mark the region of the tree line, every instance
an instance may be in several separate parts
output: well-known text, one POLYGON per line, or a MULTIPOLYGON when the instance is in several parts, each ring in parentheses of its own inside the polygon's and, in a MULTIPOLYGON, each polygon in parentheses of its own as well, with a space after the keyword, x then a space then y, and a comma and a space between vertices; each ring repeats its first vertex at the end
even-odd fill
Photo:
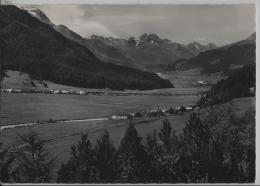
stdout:
POLYGON ((89 139, 87 134, 82 135, 80 141, 71 147, 70 157, 68 161, 63 163, 60 168, 56 178, 52 177, 53 164, 54 160, 47 151, 43 141, 41 141, 35 132, 31 131, 20 138, 25 146, 12 151, 1 148, 0 157, 0 178, 2 182, 26 182, 36 183, 48 182, 71 183, 243 183, 254 182, 255 176, 255 112, 251 109, 247 111, 243 117, 237 117, 232 106, 226 108, 217 106, 209 108, 200 113, 192 113, 186 125, 181 133, 178 135, 174 129, 174 122, 172 125, 166 118, 163 122, 161 130, 148 134, 144 139, 139 135, 133 123, 130 123, 118 147, 114 146, 110 138, 109 132, 106 130, 94 144, 89 139))

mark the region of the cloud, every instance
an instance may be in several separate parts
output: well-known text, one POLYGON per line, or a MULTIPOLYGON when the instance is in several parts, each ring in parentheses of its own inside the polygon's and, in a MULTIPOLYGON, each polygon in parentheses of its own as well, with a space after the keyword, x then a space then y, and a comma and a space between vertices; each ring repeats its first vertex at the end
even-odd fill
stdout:
POLYGON ((231 42, 228 40, 225 41, 226 44, 230 44, 231 42))
POLYGON ((207 39, 199 36, 197 40, 199 41, 203 41, 203 42, 207 40, 207 39))
POLYGON ((99 35, 107 37, 109 37, 109 36, 118 38, 120 36, 118 35, 109 29, 109 28, 102 24, 98 22, 92 21, 88 21, 84 23, 83 23, 79 29, 76 29, 76 24, 75 26, 75 30, 77 30, 77 32, 84 36, 89 36, 95 34, 95 35, 99 35))
POLYGON ((162 38, 170 39, 176 42, 187 43, 197 40, 204 42, 213 42, 219 45, 226 44, 226 40, 234 42, 247 37, 255 31, 255 10, 253 5, 38 5, 35 7, 40 9, 56 24, 62 24, 79 33, 84 37, 94 34, 107 36, 127 38, 131 36, 138 36, 144 33, 156 33, 162 38))
POLYGON ((145 16, 133 14, 130 14, 126 15, 119 16, 113 15, 109 15, 107 16, 99 15, 85 20, 94 20, 111 27, 118 26, 120 27, 130 25, 137 23, 144 22, 150 22, 152 23, 165 20, 166 18, 162 16, 145 16))
POLYGON ((208 39, 207 39, 204 37, 199 36, 197 39, 197 41, 201 43, 201 44, 205 44, 209 43, 208 39))

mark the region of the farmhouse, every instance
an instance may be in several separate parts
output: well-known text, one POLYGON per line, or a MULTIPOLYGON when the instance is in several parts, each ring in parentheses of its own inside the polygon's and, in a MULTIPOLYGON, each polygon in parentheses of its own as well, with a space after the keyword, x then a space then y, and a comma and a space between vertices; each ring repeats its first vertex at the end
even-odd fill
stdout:
POLYGON ((83 95, 87 93, 84 91, 78 91, 77 93, 81 95, 83 95))
POLYGON ((200 80, 196 82, 198 83, 196 84, 202 85, 206 85, 208 84, 204 81, 200 80))
POLYGON ((157 117, 164 116, 164 114, 162 110, 161 109, 157 109, 155 110, 150 110, 147 112, 146 112, 145 116, 148 117, 157 117))
POLYGON ((15 93, 22 93, 22 90, 18 89, 13 89, 12 92, 15 93))
POLYGON ((54 94, 59 94, 61 92, 58 90, 53 91, 54 94))
POLYGON ((190 106, 186 106, 185 109, 187 111, 192 111, 193 109, 194 108, 190 106))
POLYGON ((13 90, 11 89, 2 89, 2 92, 8 93, 12 93, 13 90))
POLYGON ((61 93, 64 94, 69 94, 70 92, 66 90, 62 90, 61 93))
POLYGON ((132 118, 130 115, 126 114, 124 115, 113 115, 111 118, 111 119, 116 120, 126 120, 132 118))

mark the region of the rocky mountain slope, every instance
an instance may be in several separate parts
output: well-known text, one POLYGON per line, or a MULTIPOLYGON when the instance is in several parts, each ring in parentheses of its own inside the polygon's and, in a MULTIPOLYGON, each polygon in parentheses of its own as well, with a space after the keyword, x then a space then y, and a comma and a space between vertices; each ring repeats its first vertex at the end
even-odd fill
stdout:
POLYGON ((164 64, 168 64, 172 63, 177 60, 182 58, 187 59, 194 56, 189 50, 178 43, 174 43, 167 39, 163 39, 159 38, 156 34, 143 34, 137 38, 131 37, 127 40, 125 39, 111 38, 107 38, 100 36, 91 36, 90 38, 86 38, 86 45, 94 50, 92 50, 97 56, 101 56, 103 54, 110 57, 110 59, 117 58, 122 65, 126 65, 141 69, 147 70, 151 70, 156 71, 157 65, 164 64), (114 51, 110 51, 111 47, 114 51), (105 48, 101 46, 107 46, 105 48), (121 57, 124 56, 125 58, 121 57))
POLYGON ((198 55, 200 53, 205 51, 210 50, 217 48, 217 47, 214 43, 210 43, 205 45, 200 44, 200 43, 195 41, 195 42, 190 43, 187 45, 184 46, 187 47, 194 56, 198 55))

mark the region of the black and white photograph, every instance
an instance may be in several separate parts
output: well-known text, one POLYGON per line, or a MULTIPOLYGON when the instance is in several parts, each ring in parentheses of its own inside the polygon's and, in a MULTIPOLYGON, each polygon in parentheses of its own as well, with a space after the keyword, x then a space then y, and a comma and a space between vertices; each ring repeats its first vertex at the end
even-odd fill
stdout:
POLYGON ((227 4, 139 4, 65 3, 32 3, 34 1, 0 0, 0 177, 1 184, 19 183, 34 184, 38 183, 89 184, 131 184, 248 183, 255 183, 256 175, 256 30, 256 7, 255 3, 227 4))

